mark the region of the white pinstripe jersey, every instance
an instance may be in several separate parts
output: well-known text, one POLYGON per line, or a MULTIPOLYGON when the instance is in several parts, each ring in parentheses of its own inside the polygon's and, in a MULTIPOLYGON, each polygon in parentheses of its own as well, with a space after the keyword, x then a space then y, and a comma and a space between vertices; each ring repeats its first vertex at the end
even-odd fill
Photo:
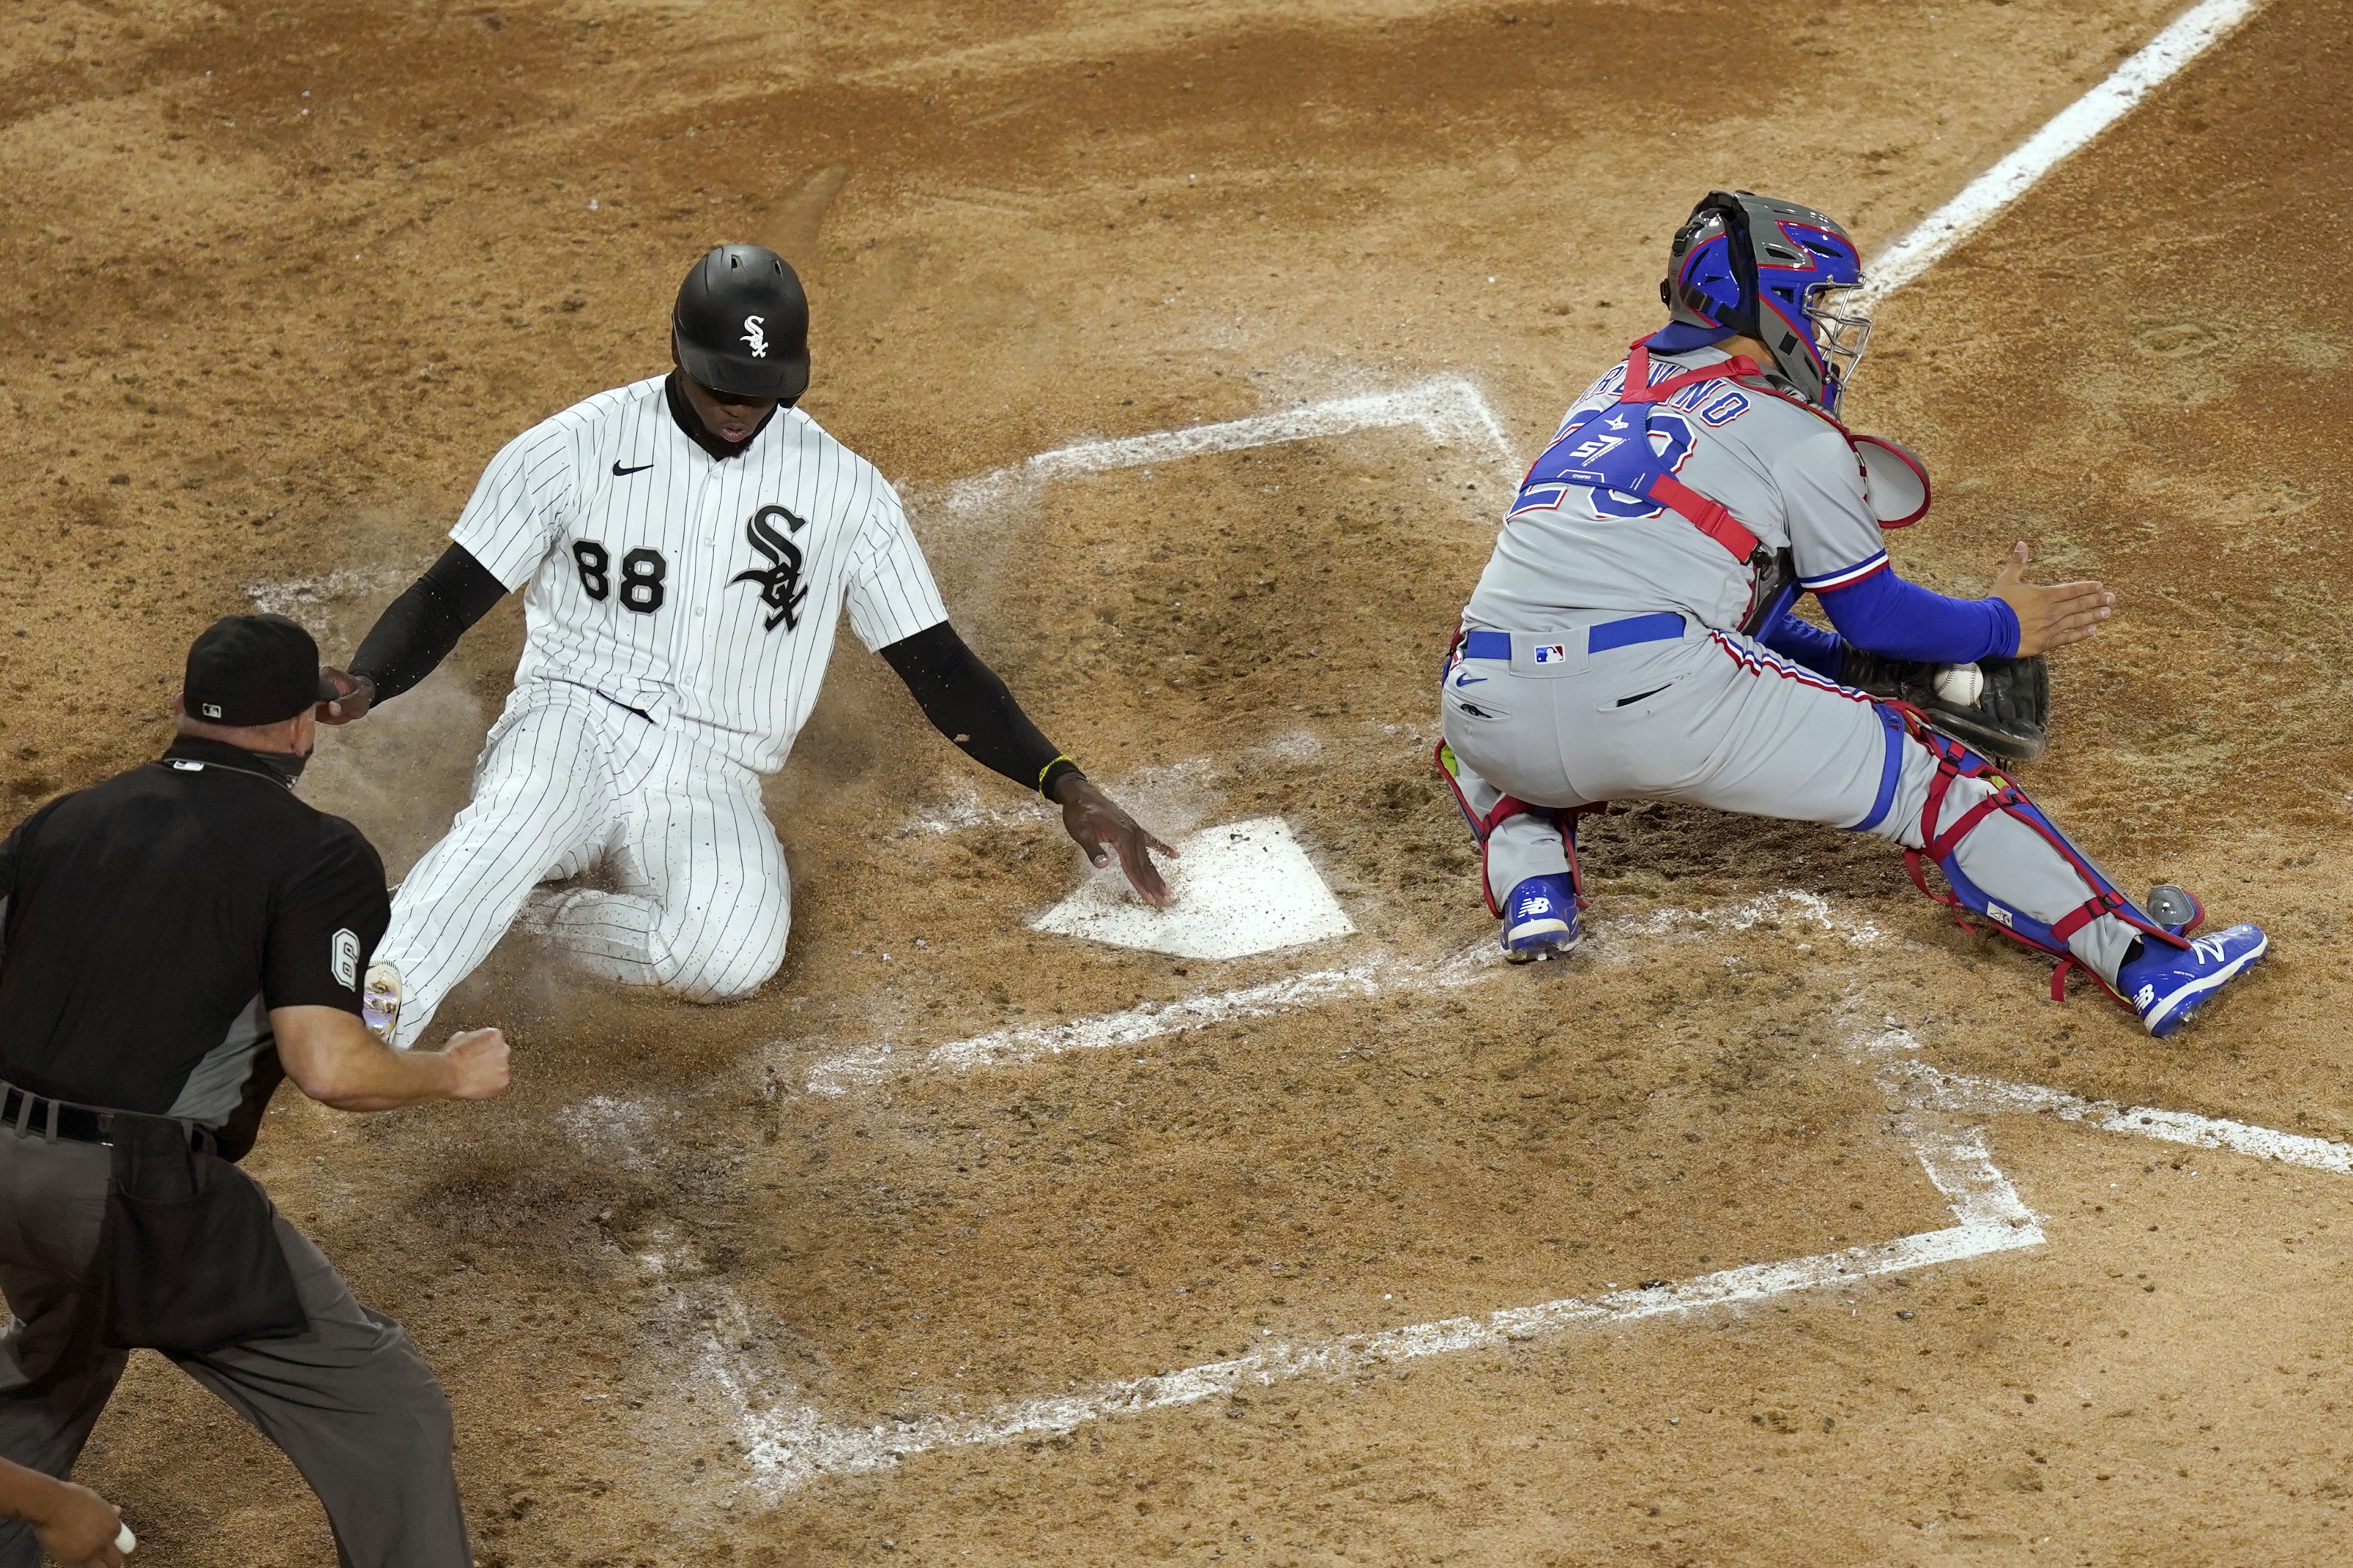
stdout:
POLYGON ((515 679, 575 681, 669 722, 673 717, 712 727, 726 755, 765 773, 780 767, 818 693, 842 606, 865 646, 875 650, 946 620, 946 611, 895 492, 875 469, 798 410, 779 410, 740 456, 716 460, 676 426, 661 376, 596 395, 522 434, 492 458, 449 535, 511 590, 525 585, 526 642, 515 679))

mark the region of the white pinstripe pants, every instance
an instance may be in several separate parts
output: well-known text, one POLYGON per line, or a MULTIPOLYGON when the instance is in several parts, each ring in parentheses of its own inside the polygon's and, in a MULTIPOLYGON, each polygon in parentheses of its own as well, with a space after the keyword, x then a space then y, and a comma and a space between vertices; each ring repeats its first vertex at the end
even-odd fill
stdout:
POLYGON ((443 998, 483 961, 519 913, 589 973, 624 983, 658 985, 692 1001, 726 1001, 754 990, 781 965, 790 922, 790 886, 782 850, 762 806, 757 774, 706 742, 694 726, 674 719, 658 724, 581 685, 537 679, 516 689, 477 763, 473 798, 396 890, 389 930, 375 955, 398 966, 405 988, 396 1042, 405 1049, 418 1042, 443 998), (603 864, 620 890, 538 888, 603 864))

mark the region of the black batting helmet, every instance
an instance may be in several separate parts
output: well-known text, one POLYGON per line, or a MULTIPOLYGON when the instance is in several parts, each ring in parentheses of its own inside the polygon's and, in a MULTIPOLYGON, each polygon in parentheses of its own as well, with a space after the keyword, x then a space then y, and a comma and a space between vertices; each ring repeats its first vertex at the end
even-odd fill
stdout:
POLYGON ((695 263, 681 285, 672 317, 678 360, 688 375, 713 391, 791 404, 805 392, 809 377, 808 310, 803 287, 792 268, 773 251, 753 245, 725 245, 713 249, 695 263))

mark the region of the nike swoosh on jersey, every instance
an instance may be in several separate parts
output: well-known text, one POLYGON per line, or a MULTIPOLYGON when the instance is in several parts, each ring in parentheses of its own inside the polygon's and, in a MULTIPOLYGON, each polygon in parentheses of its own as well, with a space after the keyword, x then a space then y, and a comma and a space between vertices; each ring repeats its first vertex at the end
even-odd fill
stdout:
POLYGON ((648 470, 655 465, 649 463, 629 468, 623 467, 618 460, 615 460, 610 470, 615 477, 622 477, 648 470))

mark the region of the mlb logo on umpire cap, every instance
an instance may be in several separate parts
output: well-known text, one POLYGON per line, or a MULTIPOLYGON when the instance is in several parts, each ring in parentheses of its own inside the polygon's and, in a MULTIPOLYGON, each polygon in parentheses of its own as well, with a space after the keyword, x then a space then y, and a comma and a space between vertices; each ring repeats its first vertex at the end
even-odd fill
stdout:
POLYGON ((321 670, 316 645, 311 634, 290 619, 271 613, 224 616, 195 639, 188 652, 183 687, 185 709, 208 721, 232 726, 258 726, 280 722, 309 710, 314 703, 332 700, 340 694, 321 670))

